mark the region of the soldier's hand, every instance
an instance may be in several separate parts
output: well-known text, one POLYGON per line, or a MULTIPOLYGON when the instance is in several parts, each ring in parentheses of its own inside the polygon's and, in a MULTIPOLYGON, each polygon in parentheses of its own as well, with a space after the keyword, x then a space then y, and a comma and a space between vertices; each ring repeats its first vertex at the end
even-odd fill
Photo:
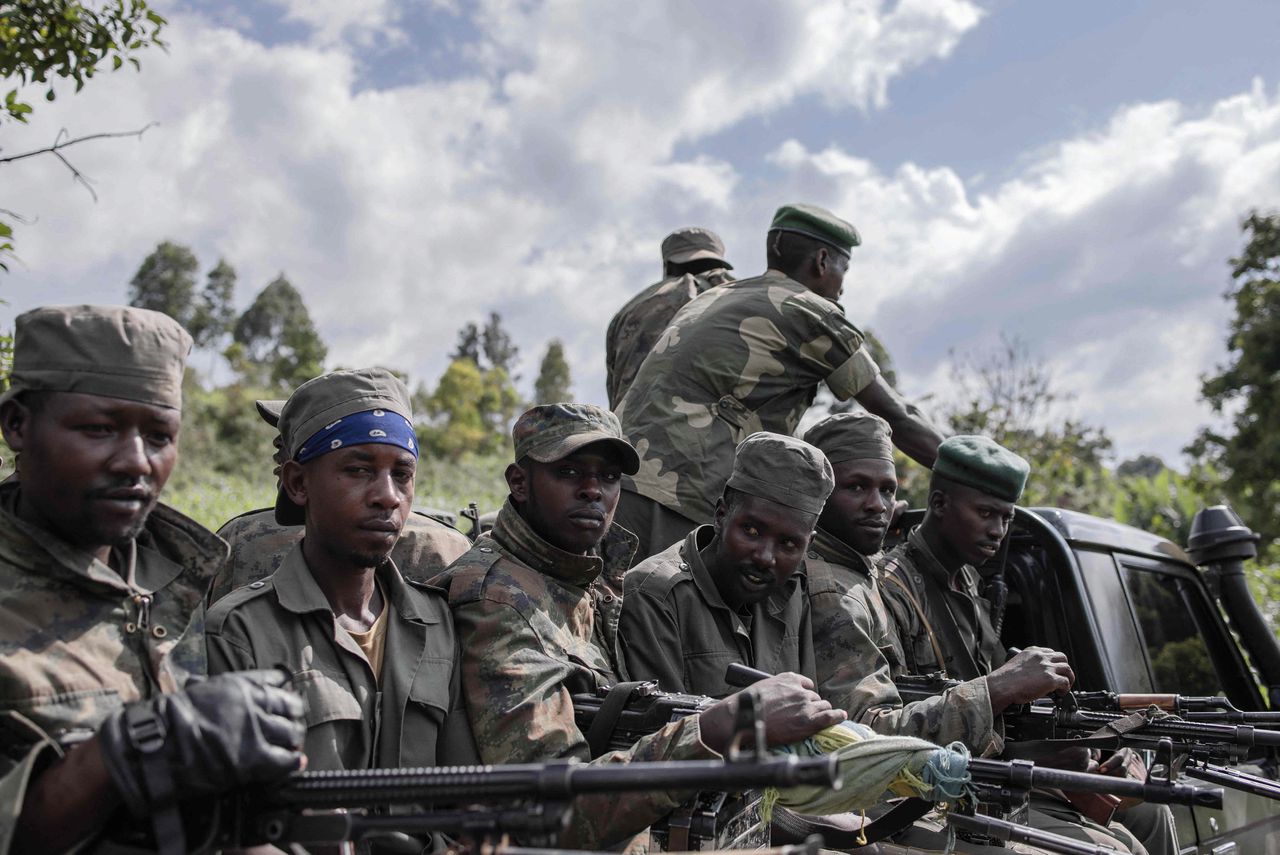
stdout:
MULTIPOLYGON (((1107 759, 1089 770, 1098 774, 1120 777, 1145 783, 1148 776, 1147 769, 1139 754, 1132 749, 1127 747, 1118 749, 1107 759)), ((1130 798, 1124 798, 1116 809, 1123 810, 1141 803, 1142 799, 1130 798)))
POLYGON ((1016 655, 986 677, 993 712, 999 713, 1012 704, 1027 703, 1057 693, 1068 692, 1076 679, 1064 653, 1041 647, 1029 647, 1016 655))
MULTIPOLYGON (((766 740, 770 746, 794 743, 845 720, 848 715, 842 710, 834 709, 829 702, 819 697, 810 678, 794 673, 784 673, 760 681, 747 690, 756 694, 758 714, 764 717, 766 740)), ((721 700, 700 714, 700 727, 704 743, 718 751, 726 750, 732 737, 740 692, 721 700)))
POLYGON ((273 783, 300 769, 305 759, 301 750, 305 733, 303 698, 285 687, 288 676, 278 669, 225 674, 193 685, 184 691, 128 706, 108 718, 99 731, 102 753, 113 782, 134 815, 147 815, 155 805, 225 792, 250 784, 273 783))

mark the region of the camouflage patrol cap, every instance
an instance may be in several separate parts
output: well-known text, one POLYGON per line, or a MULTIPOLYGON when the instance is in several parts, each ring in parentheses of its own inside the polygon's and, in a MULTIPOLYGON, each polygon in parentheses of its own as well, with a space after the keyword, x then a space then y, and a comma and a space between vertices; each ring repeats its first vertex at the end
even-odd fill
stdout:
POLYGON ((273 428, 278 428, 281 411, 286 401, 282 400, 255 400, 255 408, 262 419, 273 428))
MULTIPOLYGON (((305 442, 320 430, 349 415, 374 410, 383 410, 399 414, 411 422, 413 413, 408 390, 402 381, 384 368, 333 371, 308 381, 298 387, 279 410, 278 425, 285 459, 294 460, 305 442)), ((303 524, 305 515, 303 509, 292 501, 281 487, 278 493, 275 511, 276 520, 283 525, 303 524)))
POLYGON ((1011 502, 1017 502, 1023 492, 1029 472, 1029 465, 1026 460, 987 437, 974 435, 959 435, 947 439, 939 446, 933 474, 957 483, 971 487, 994 497, 1011 502))
POLYGON ((804 440, 820 449, 832 464, 853 460, 872 459, 893 460, 892 431, 887 421, 876 415, 864 412, 836 413, 817 423, 805 433, 804 440))
POLYGON ((131 307, 79 305, 40 307, 18 316, 15 322, 13 364, 8 391, 0 398, 0 403, 26 391, 72 392, 118 398, 173 409, 181 409, 185 362, 193 340, 178 322, 161 312, 131 307))
POLYGON ((725 268, 732 269, 732 265, 725 260, 725 247, 720 237, 708 229, 697 227, 688 227, 674 231, 663 240, 661 247, 663 261, 680 264, 702 259, 714 259, 722 262, 725 268))
POLYGON ((768 432, 758 432, 746 438, 737 446, 732 473, 726 486, 791 508, 816 515, 820 514, 834 486, 833 468, 821 450, 802 440, 789 436, 768 432))
POLYGON ((618 419, 611 411, 595 405, 576 403, 555 403, 535 406, 521 415, 512 428, 515 461, 527 457, 539 462, 548 463, 560 460, 587 445, 598 442, 608 442, 622 454, 624 474, 633 475, 639 468, 638 454, 623 434, 618 419))
POLYGON ((819 240, 833 247, 848 257, 853 247, 860 245, 862 239, 854 226, 827 210, 817 206, 796 203, 781 206, 776 212, 770 227, 770 231, 782 231, 800 234, 819 240))

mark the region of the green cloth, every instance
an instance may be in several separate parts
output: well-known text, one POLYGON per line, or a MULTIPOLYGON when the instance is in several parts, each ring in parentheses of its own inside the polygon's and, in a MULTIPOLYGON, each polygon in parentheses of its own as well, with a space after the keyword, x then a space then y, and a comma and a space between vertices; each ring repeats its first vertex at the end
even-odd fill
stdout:
POLYGON ((830 463, 819 449, 802 440, 789 436, 763 431, 747 437, 737 446, 731 475, 726 486, 747 494, 814 515, 820 514, 834 486, 834 474, 830 463))
POLYGON ((866 412, 832 414, 810 428, 804 435, 804 440, 820 449, 832 464, 863 459, 893 460, 892 431, 887 421, 880 417, 866 412))
POLYGON ((1016 502, 1020 498, 1029 474, 1029 465, 1026 460, 987 437, 972 435, 961 435, 948 438, 939 446, 933 474, 972 488, 1005 501, 1016 502))
POLYGON ((575 403, 552 403, 535 406, 521 415, 511 429, 516 461, 528 457, 538 462, 549 463, 563 459, 586 445, 598 442, 607 442, 621 452, 625 474, 634 474, 639 465, 636 451, 623 435, 618 419, 611 411, 595 405, 575 403))
POLYGON ((130 307, 81 305, 41 307, 22 314, 15 321, 13 361, 8 390, 0 398, 0 402, 26 391, 70 392, 124 399, 171 409, 181 409, 185 361, 193 343, 191 337, 175 320, 160 312, 130 307))
POLYGON ((861 244, 860 236, 855 227, 826 209, 811 205, 794 203, 780 207, 776 212, 770 227, 770 231, 778 230, 801 234, 821 241, 835 248, 848 257, 852 248, 861 244))

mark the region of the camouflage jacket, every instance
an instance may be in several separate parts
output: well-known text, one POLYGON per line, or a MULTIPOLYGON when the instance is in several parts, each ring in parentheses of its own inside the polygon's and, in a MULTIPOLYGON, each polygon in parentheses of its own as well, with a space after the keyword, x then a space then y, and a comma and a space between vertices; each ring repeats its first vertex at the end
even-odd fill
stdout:
POLYGON ((810 607, 812 612, 819 693, 837 707, 845 709, 853 719, 886 734, 916 736, 942 745, 961 740, 977 754, 992 754, 1002 750, 1003 740, 996 731, 985 678, 975 679, 933 698, 904 706, 891 677, 899 665, 893 620, 881 596, 875 556, 865 556, 819 528, 806 560, 810 607))
POLYGON ((72 731, 95 731, 105 717, 124 704, 182 689, 191 677, 205 675, 204 602, 209 583, 226 554, 226 545, 205 528, 166 506, 156 505, 137 541, 132 584, 106 564, 13 515, 20 486, 16 483, 0 488, 0 712, 2 748, 0 764, 0 854, 7 851, 29 777, 46 750, 57 751, 53 741, 72 731))
POLYGON ((772 269, 763 275, 708 290, 679 311, 644 363, 616 411, 623 429, 640 454, 640 471, 624 480, 624 486, 698 523, 710 522, 716 502, 731 472, 736 443, 761 429, 791 435, 823 381, 839 399, 846 399, 869 386, 879 371, 863 344, 863 334, 847 320, 840 305, 820 296, 772 269))
MULTIPOLYGON (((590 760, 586 739, 575 723, 571 695, 616 683, 619 676, 598 630, 597 602, 592 589, 603 572, 619 576, 629 561, 635 538, 615 525, 606 537, 605 556, 569 554, 549 545, 532 530, 508 501, 499 513, 494 529, 435 581, 447 589, 462 647, 462 681, 470 722, 484 763, 527 763, 569 758, 590 760)), ((669 793, 587 795, 578 799, 560 844, 573 848, 603 848, 623 843, 678 806, 679 800, 669 793)), ((690 716, 640 740, 628 751, 608 752, 593 763, 711 758, 718 756, 701 742, 697 718, 690 716)))
POLYGON ((929 547, 920 530, 916 528, 910 532, 906 541, 893 549, 879 564, 883 583, 882 594, 894 618, 903 673, 922 674, 941 672, 954 679, 969 680, 987 674, 1004 663, 1005 654, 990 619, 988 601, 979 594, 979 574, 973 566, 963 565, 952 579, 929 547))
MULTIPOLYGON (((443 737, 450 709, 461 706, 453 623, 442 591, 405 580, 390 559, 375 571, 389 612, 380 681, 376 679, 363 651, 335 619, 330 604, 308 568, 300 543, 292 546, 274 575, 236 590, 209 609, 206 632, 210 673, 284 666, 294 673, 293 686, 308 702, 305 750, 311 771, 436 765, 448 743, 443 737)), ((472 760, 465 751, 447 758, 455 762, 472 760)))
MULTIPOLYGON (((217 533, 231 546, 229 559, 214 581, 208 602, 214 603, 231 591, 268 577, 277 570, 293 545, 303 539, 304 525, 286 526, 276 523, 273 508, 264 508, 236 516, 222 526, 217 533)), ((391 556, 405 578, 412 581, 424 582, 436 575, 471 547, 470 540, 455 529, 421 513, 410 513, 391 556)))
POLYGON ((727 269, 716 269, 700 274, 688 274, 667 278, 647 288, 627 303, 611 320, 606 335, 606 385, 610 409, 616 408, 632 383, 641 365, 680 308, 708 289, 734 280, 727 269))
POLYGON ((662 690, 722 698, 737 690, 725 681, 726 666, 736 662, 771 673, 796 672, 815 678, 815 660, 804 574, 797 571, 784 586, 744 615, 725 604, 705 563, 703 552, 715 535, 711 525, 701 525, 683 540, 642 562, 625 574, 620 640, 630 678, 657 681, 662 690))

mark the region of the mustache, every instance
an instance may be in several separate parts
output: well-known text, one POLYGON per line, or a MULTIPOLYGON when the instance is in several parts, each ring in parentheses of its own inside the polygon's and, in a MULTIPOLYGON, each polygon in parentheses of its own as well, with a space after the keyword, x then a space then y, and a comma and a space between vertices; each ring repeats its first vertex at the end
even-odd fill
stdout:
POLYGON ((127 479, 92 488, 86 492, 87 497, 93 499, 112 499, 129 498, 150 501, 156 498, 158 492, 148 479, 127 479))

